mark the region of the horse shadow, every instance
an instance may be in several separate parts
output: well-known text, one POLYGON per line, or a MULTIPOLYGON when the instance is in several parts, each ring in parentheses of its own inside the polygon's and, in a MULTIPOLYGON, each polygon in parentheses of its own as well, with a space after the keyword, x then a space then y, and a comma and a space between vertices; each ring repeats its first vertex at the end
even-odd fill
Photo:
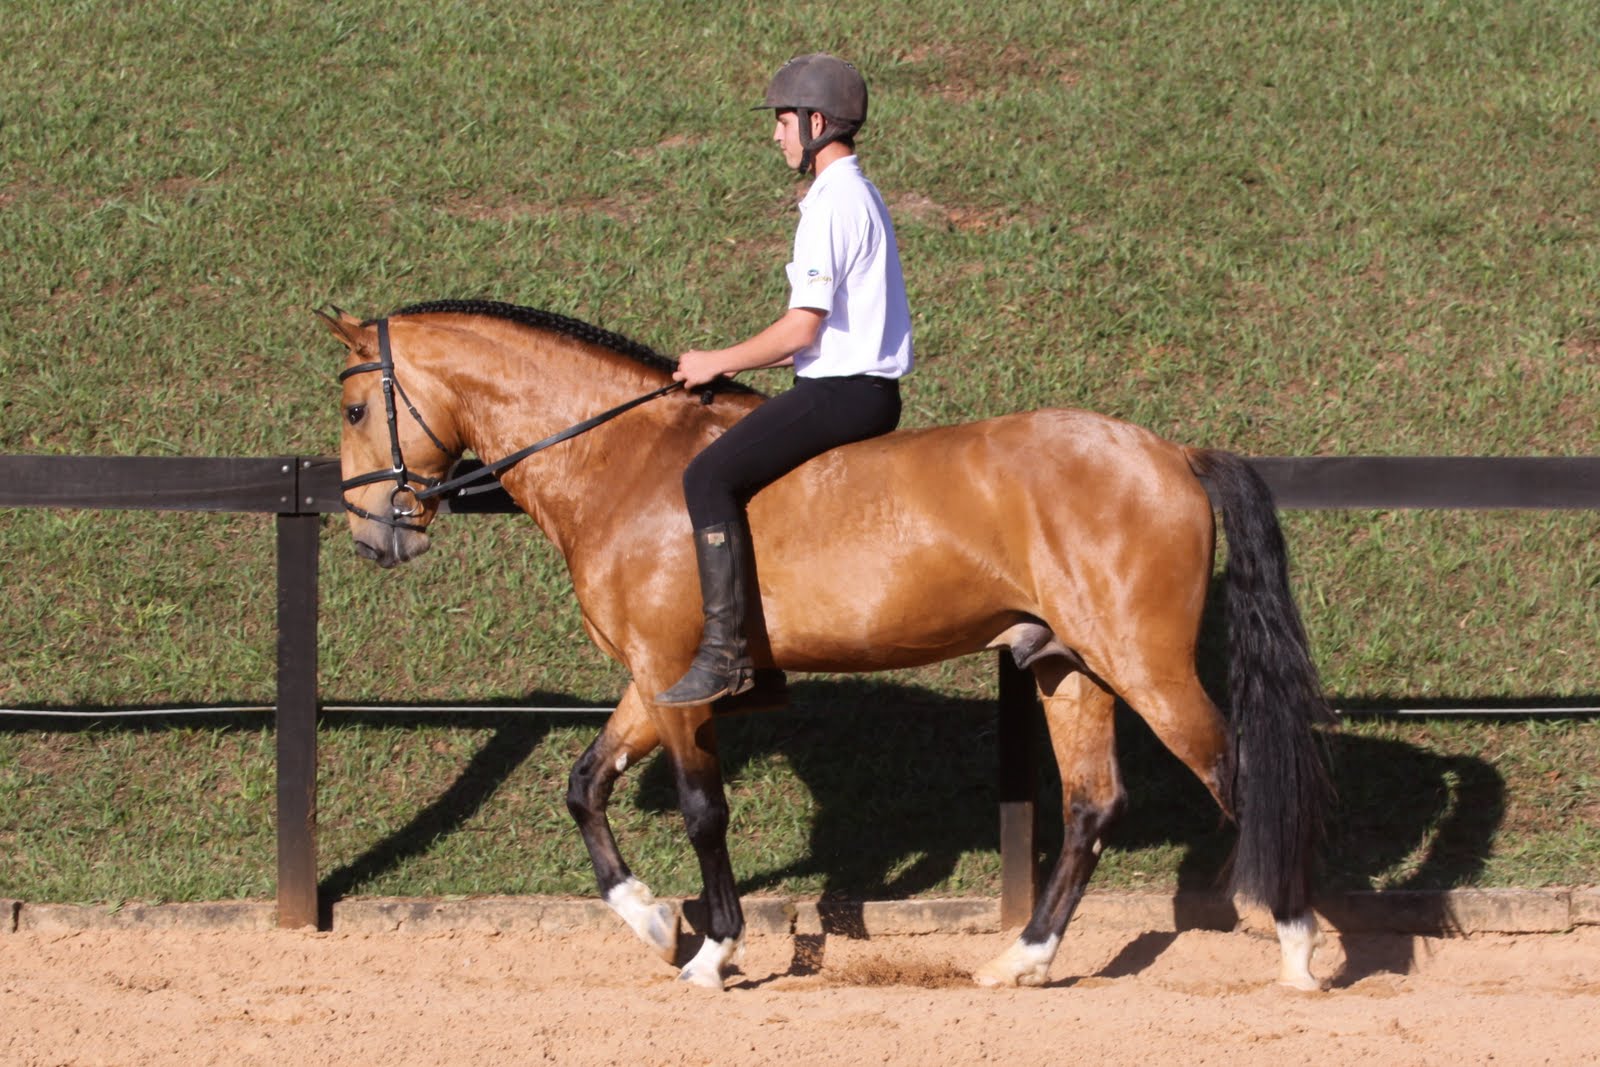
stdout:
MULTIPOLYGON (((334 905, 385 874, 430 851, 438 842, 463 829, 554 730, 574 725, 592 725, 596 720, 592 714, 549 712, 531 715, 509 708, 504 712, 447 715, 417 711, 349 712, 319 715, 319 732, 367 726, 402 727, 420 730, 465 722, 475 726, 492 725, 493 730, 444 791, 415 812, 403 825, 370 844, 360 855, 318 879, 318 927, 330 930, 334 905)), ((52 716, 63 708, 37 704, 38 718, 23 715, 0 722, 0 733, 31 732, 62 734, 91 733, 141 735, 159 731, 232 730, 255 732, 263 728, 260 716, 250 709, 221 705, 200 714, 178 707, 151 706, 138 708, 74 706, 74 718, 61 720, 52 716), (124 717, 136 709, 138 718, 124 717)), ((547 707, 577 706, 577 701, 565 695, 535 692, 523 699, 547 707)))
MULTIPOLYGON (((863 901, 913 897, 940 888, 959 895, 969 883, 988 891, 988 875, 966 874, 965 857, 998 849, 998 720, 995 701, 955 698, 878 675, 797 679, 786 708, 718 718, 717 733, 724 778, 733 783, 777 757, 790 767, 812 799, 809 839, 802 857, 742 874, 739 892, 757 893, 796 883, 814 886, 824 934, 864 938, 863 901)), ((1437 753, 1368 731, 1333 730, 1322 732, 1336 797, 1327 826, 1319 912, 1341 935, 1345 959, 1333 985, 1349 985, 1375 973, 1407 973, 1415 961, 1413 937, 1382 933, 1338 903, 1351 890, 1424 891, 1407 900, 1406 933, 1449 933, 1453 922, 1440 891, 1477 884, 1506 811, 1505 781, 1490 763, 1469 755, 1437 753)), ((1200 782, 1160 743, 1137 715, 1119 702, 1116 721, 1117 756, 1129 797, 1125 812, 1106 837, 1107 850, 1177 849, 1173 929, 1231 929, 1240 919, 1223 893, 1235 835, 1200 782)), ((536 748, 553 722, 542 716, 534 720, 506 720, 450 788, 402 828, 323 881, 324 907, 461 827, 536 748)), ((1062 838, 1061 791, 1041 713, 1027 723, 1035 756, 1038 868, 1048 872, 1062 838)), ((1202 625, 1198 662, 1202 683, 1226 707, 1227 599, 1213 588, 1202 625)), ((647 812, 677 812, 676 790, 669 761, 654 757, 639 768, 631 802, 647 812)), ((1097 974, 1112 977, 1137 973, 1153 962, 1177 935, 1149 932, 1137 937, 1097 974)), ((540 703, 561 704, 560 695, 536 694, 540 703)), ((796 952, 796 968, 821 949, 796 952)))
MULTIPOLYGON (((757 893, 797 880, 817 883, 824 933, 863 937, 862 901, 905 898, 962 881, 964 856, 998 848, 997 718, 992 701, 952 699, 922 688, 852 678, 795 683, 789 708, 718 721, 718 740, 725 778, 730 781, 779 755, 809 791, 814 809, 808 846, 802 858, 743 875, 740 893, 757 893)), ((1350 890, 1444 890, 1473 884, 1484 867, 1505 810, 1505 782, 1492 765, 1476 757, 1435 753, 1395 740, 1333 730, 1323 735, 1337 796, 1330 819, 1321 884, 1330 901, 1350 890)), ((1127 707, 1117 710, 1117 754, 1128 792, 1127 810, 1107 836, 1107 850, 1179 849, 1173 929, 1229 929, 1239 920, 1223 893, 1235 832, 1223 820, 1208 792, 1127 707)), ((1333 984, 1348 985, 1376 973, 1405 973, 1414 961, 1412 939, 1360 929, 1344 935, 1345 961, 1333 984)), ((1030 724, 1037 770, 1038 849, 1042 872, 1059 850, 1062 832, 1061 793, 1041 715, 1030 724)), ((1123 977, 1146 969, 1176 937, 1176 933, 1147 933, 1137 937, 1096 975, 1123 977)), ((654 760, 644 766, 635 802, 650 811, 676 810, 676 796, 667 760, 654 760)), ((1444 933, 1451 919, 1437 894, 1420 894, 1407 914, 1408 930, 1444 933)), ((1349 920, 1335 908, 1320 908, 1335 929, 1349 920)))
MULTIPOLYGON (((593 715, 546 712, 532 715, 511 711, 471 716, 473 725, 493 724, 493 730, 446 789, 395 830, 369 846, 363 853, 318 879, 318 927, 331 930, 334 905, 359 891, 361 887, 429 852, 436 843, 466 826, 554 730, 567 726, 594 723, 593 715)), ((350 728, 364 724, 424 728, 455 721, 437 714, 399 711, 379 713, 340 712, 338 725, 350 728)), ((526 700, 548 708, 577 703, 561 695, 539 692, 527 694, 526 700)), ((320 726, 326 728, 331 724, 325 717, 320 726)))
MULTIPOLYGON (((810 795, 813 811, 808 843, 801 858, 743 874, 740 893, 757 893, 797 881, 815 884, 825 935, 865 937, 862 901, 912 897, 941 887, 962 894, 964 857, 998 848, 998 719, 994 701, 950 698, 928 689, 861 677, 796 681, 788 708, 718 720, 724 776, 732 783, 776 757, 788 764, 810 795)), ((1476 884, 1506 809, 1505 782, 1491 764, 1472 756, 1435 753, 1395 739, 1335 730, 1324 736, 1338 798, 1329 825, 1321 883, 1330 895, 1382 885, 1387 890, 1445 890, 1476 884)), ((1107 849, 1178 848, 1174 926, 1177 930, 1231 926, 1215 905, 1234 838, 1205 789, 1127 708, 1118 707, 1118 755, 1129 797, 1125 815, 1107 836, 1107 849)), ((407 821, 319 880, 320 922, 328 929, 334 904, 464 828, 556 728, 594 723, 592 716, 508 712, 468 717, 495 727, 449 786, 407 821)), ((1406 972, 1414 961, 1413 939, 1353 925, 1344 941, 1346 960, 1333 984, 1346 986, 1372 974, 1406 972)), ((1034 716, 1040 861, 1053 859, 1062 835, 1060 792, 1041 719, 1034 716)), ((223 711, 204 720, 187 717, 71 723, 18 720, 5 729, 132 731, 211 725, 258 729, 259 719, 223 711)), ((631 802, 646 811, 676 812, 676 791, 666 759, 646 761, 631 802)), ((1158 957, 1176 935, 1149 932, 1135 938, 1097 974, 1112 977, 1138 973, 1158 957)), ((1407 931, 1449 933, 1452 919, 1437 894, 1423 893, 1410 902, 1407 931)), ((446 722, 437 713, 340 713, 340 725, 366 721, 425 729, 446 722)), ((578 703, 559 694, 536 693, 524 698, 549 707, 578 703)), ((819 944, 797 947, 796 967, 820 953, 819 944)), ((1338 929, 1343 918, 1324 912, 1338 929)))
MULTIPOLYGON (((791 974, 815 971, 827 937, 865 938, 864 901, 909 898, 943 886, 962 893, 964 857, 998 848, 998 727, 994 701, 951 698, 930 690, 863 677, 794 682, 789 707, 718 720, 718 742, 725 780, 734 783, 778 757, 792 770, 812 799, 812 822, 802 857, 745 873, 738 883, 741 894, 767 892, 797 881, 815 885, 823 933, 798 941, 791 974)), ((1330 896, 1383 884, 1389 890, 1442 890, 1475 884, 1505 810, 1505 782, 1490 764, 1474 757, 1438 754, 1395 740, 1333 730, 1324 737, 1338 797, 1330 821, 1322 886, 1330 896)), ((1127 811, 1106 837, 1107 850, 1178 849, 1173 930, 1230 928, 1238 919, 1221 897, 1234 838, 1207 791, 1128 708, 1118 705, 1117 752, 1128 794, 1127 811)), ((523 715, 507 712, 446 790, 355 858, 319 880, 320 920, 327 929, 334 904, 465 827, 554 728, 593 720, 555 714, 523 715)), ((1414 961, 1413 939, 1354 928, 1342 938, 1346 961, 1332 984, 1346 986, 1377 973, 1406 973, 1414 961)), ((1044 871, 1060 849, 1062 825, 1060 789, 1041 715, 1029 723, 1037 765, 1038 861, 1044 871)), ((678 807, 669 761, 653 757, 641 766, 631 802, 643 811, 672 815, 678 807)), ((1177 933, 1149 932, 1135 936, 1095 977, 1126 977, 1148 968, 1174 940, 1177 933)), ((1409 930, 1448 933, 1451 919, 1437 895, 1420 894, 1407 917, 1409 930)), ((387 713, 374 721, 423 727, 440 724, 438 715, 387 713)), ((559 695, 533 694, 541 704, 559 705, 559 695)))
MULTIPOLYGON (((1475 756, 1437 753, 1402 741, 1338 729, 1322 734, 1335 795, 1326 826, 1317 910, 1340 935, 1345 960, 1329 984, 1343 988, 1375 974, 1406 974, 1415 962, 1414 933, 1442 935, 1452 932, 1455 924, 1441 891, 1476 885, 1506 811, 1506 781, 1490 763, 1475 756), (1405 900, 1404 931, 1387 931, 1346 904, 1347 895, 1380 887, 1391 893, 1417 892, 1405 900)), ((1178 847, 1184 850, 1178 866, 1174 928, 1227 928, 1236 919, 1229 904, 1219 913, 1214 894, 1224 888, 1235 831, 1216 825, 1215 807, 1201 786, 1131 713, 1119 708, 1119 753, 1130 795, 1128 815, 1109 837, 1109 848, 1178 847)), ((1148 933, 1139 936, 1099 973, 1107 978, 1132 974, 1151 964, 1176 934, 1148 933)))

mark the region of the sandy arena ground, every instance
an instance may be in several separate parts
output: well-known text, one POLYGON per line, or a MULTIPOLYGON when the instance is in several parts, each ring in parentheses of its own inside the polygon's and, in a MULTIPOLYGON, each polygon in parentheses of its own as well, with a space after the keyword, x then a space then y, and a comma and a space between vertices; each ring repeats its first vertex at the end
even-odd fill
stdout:
POLYGON ((355 934, 288 932, 88 931, 0 935, 0 1062, 7 1065, 266 1064, 378 1065, 503 1064, 1044 1064, 1153 1062, 1242 1066, 1309 1062, 1406 1064, 1600 1063, 1600 927, 1565 934, 1427 939, 1395 936, 1329 937, 1318 958, 1334 989, 1311 995, 1272 987, 1277 944, 1256 934, 1192 931, 1179 934, 1069 933, 1048 988, 993 992, 972 986, 965 975, 1006 944, 1001 936, 754 936, 741 969, 721 995, 689 987, 627 935, 355 934))

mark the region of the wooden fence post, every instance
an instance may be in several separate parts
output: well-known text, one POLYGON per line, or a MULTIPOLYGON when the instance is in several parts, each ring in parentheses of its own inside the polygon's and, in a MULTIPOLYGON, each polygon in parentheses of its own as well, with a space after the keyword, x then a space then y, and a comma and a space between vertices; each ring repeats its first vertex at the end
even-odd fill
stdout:
POLYGON ((319 921, 316 849, 316 787, 318 686, 317 679, 318 567, 320 516, 316 514, 278 514, 277 521, 278 618, 276 734, 277 765, 278 925, 283 928, 316 927, 319 921))
POLYGON ((1000 921, 1003 928, 1025 924, 1032 914, 1038 890, 1037 833, 1037 765, 1033 751, 1033 735, 1039 708, 1033 675, 1015 666, 1008 649, 1001 649, 998 654, 999 692, 998 739, 998 788, 1002 874, 1000 921))

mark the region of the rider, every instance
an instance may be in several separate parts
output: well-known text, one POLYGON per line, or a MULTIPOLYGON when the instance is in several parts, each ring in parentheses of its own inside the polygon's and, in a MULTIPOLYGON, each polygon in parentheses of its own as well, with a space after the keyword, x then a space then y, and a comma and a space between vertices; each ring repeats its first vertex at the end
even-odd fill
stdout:
POLYGON ((751 689, 753 669, 745 634, 752 568, 743 506, 756 491, 811 458, 837 446, 892 431, 901 413, 898 379, 912 369, 911 319, 894 232, 883 198, 864 175, 855 156, 854 138, 867 116, 867 86, 854 65, 819 52, 790 60, 773 76, 760 109, 775 111, 774 139, 791 168, 816 177, 801 202, 789 275, 789 307, 774 323, 742 342, 719 350, 683 352, 674 378, 692 389, 741 370, 793 365, 794 388, 766 401, 706 447, 686 468, 683 485, 694 534, 704 613, 701 645, 686 675, 654 701, 671 706, 702 704, 751 689))

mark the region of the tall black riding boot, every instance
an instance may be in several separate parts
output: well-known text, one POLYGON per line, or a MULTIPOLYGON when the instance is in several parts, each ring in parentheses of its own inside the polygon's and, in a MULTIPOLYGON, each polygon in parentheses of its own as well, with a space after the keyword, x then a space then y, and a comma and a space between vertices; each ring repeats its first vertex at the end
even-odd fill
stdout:
POLYGON ((742 523, 719 523, 693 532, 703 605, 704 625, 699 649, 687 673, 673 686, 655 697, 656 705, 683 706, 702 704, 748 691, 753 683, 753 669, 745 634, 750 574, 748 538, 742 523))

